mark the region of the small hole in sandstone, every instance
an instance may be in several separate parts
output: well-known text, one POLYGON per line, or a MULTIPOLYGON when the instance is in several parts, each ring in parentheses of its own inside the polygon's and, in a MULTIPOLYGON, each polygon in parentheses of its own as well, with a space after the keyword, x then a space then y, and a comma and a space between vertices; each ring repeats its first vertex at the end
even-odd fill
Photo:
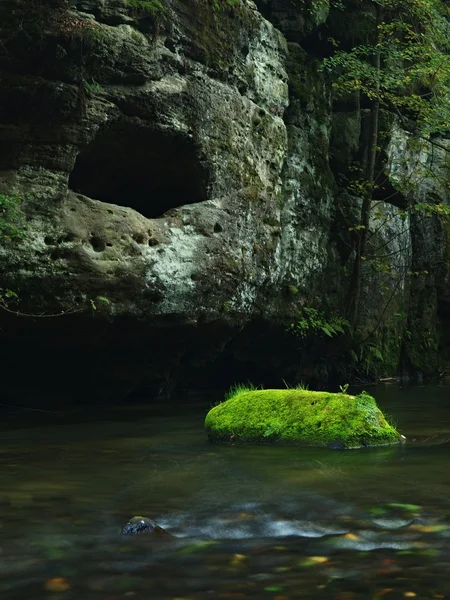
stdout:
POLYGON ((223 230, 222 226, 218 223, 216 223, 214 227, 214 231, 215 233, 219 233, 223 231, 223 230))
POLYGON ((44 241, 45 244, 48 245, 53 245, 54 243, 53 238, 50 236, 45 236, 44 241))
POLYGON ((57 243, 58 245, 63 243, 64 240, 63 237, 59 237, 57 240, 57 243))
POLYGON ((321 422, 318 422, 317 425, 318 428, 320 428, 322 424, 321 422))
POLYGON ((107 247, 111 247, 114 245, 110 242, 107 242, 106 245, 107 247))
POLYGON ((114 214, 113 210, 109 209, 107 209, 107 212, 110 214, 114 214))
POLYGON ((107 271, 108 276, 109 275, 113 275, 115 273, 112 271, 107 271))
POLYGON ((145 243, 145 238, 143 234, 139 232, 135 232, 132 237, 136 242, 140 244, 145 243))
POLYGON ((76 210, 76 208, 75 207, 71 207, 70 210, 70 211, 75 212, 76 210))
POLYGON ((312 402, 311 403, 312 406, 316 404, 316 401, 314 401, 312 402))
POLYGON ((97 236, 93 236, 90 241, 92 247, 96 252, 100 252, 104 251, 106 246, 104 241, 100 238, 97 236))

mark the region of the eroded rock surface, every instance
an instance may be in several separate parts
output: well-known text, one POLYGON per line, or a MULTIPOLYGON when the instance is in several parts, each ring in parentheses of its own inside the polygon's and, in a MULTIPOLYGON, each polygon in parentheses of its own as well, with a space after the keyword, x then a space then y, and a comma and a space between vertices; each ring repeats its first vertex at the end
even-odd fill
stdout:
MULTIPOLYGON (((0 287, 17 292, 20 302, 10 308, 33 318, 0 311, 1 359, 5 369, 4 390, 23 400, 41 392, 56 399, 119 399, 139 388, 147 395, 166 394, 193 377, 217 382, 217 373, 225 374, 223 383, 250 379, 256 368, 279 385, 280 377, 324 380, 345 370, 343 352, 320 337, 308 345, 286 335, 286 328, 302 314, 303 307, 319 307, 328 315, 342 314, 351 256, 350 222, 361 206, 343 186, 350 161, 357 159, 364 133, 364 109, 356 102, 344 105, 333 102, 330 86, 318 66, 326 49, 325 26, 339 35, 347 35, 324 1, 319 11, 303 11, 284 0, 269 3, 244 0, 234 9, 215 10, 211 0, 170 0, 160 14, 134 9, 121 0, 53 0, 28 8, 23 1, 5 0, 0 7, 2 46, 0 53, 0 193, 20 196, 27 223, 24 238, 1 242, 0 287)), ((398 363, 400 345, 398 313, 403 310, 409 292, 407 274, 411 260, 410 227, 382 197, 372 223, 374 248, 385 247, 389 268, 382 272, 367 271, 361 329, 370 332, 375 326, 393 342, 385 367, 398 363)))

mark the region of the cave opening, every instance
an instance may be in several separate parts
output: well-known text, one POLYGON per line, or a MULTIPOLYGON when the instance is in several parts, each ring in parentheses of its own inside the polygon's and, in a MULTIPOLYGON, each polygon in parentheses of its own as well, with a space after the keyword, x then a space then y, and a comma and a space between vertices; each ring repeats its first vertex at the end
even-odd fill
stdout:
POLYGON ((125 122, 120 122, 99 133, 94 139, 78 156, 69 179, 69 187, 74 191, 95 199, 114 204, 132 208, 148 218, 157 218, 172 208, 207 200, 208 173, 200 158, 198 148, 193 140, 186 135, 163 131, 125 122))

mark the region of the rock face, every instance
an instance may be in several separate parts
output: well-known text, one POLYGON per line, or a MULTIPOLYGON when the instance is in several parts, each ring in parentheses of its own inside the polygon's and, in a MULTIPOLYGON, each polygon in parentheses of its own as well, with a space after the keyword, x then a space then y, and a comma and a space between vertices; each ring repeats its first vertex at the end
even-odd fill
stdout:
MULTIPOLYGON (((360 106, 335 106, 313 49, 322 49, 320 29, 329 15, 326 1, 317 12, 286 9, 287 2, 259 3, 244 0, 234 8, 209 0, 169 0, 161 11, 145 12, 120 0, 53 0, 30 6, 19 0, 5 0, 0 7, 2 50, 0 54, 0 194, 20 197, 27 224, 19 240, 0 240, 0 287, 18 293, 19 301, 0 314, 1 358, 5 374, 2 386, 11 397, 33 397, 39 390, 47 396, 89 399, 118 399, 139 388, 150 395, 168 393, 207 366, 213 381, 222 372, 226 384, 240 376, 250 378, 256 366, 270 378, 311 376, 321 381, 347 370, 348 357, 322 335, 307 344, 285 335, 287 326, 302 316, 305 307, 318 307, 328 315, 341 314, 347 281, 349 215, 358 210, 358 200, 348 195, 338 179, 358 150, 365 123, 360 106)), ((392 369, 398 362, 401 340, 398 314, 410 293, 407 275, 412 243, 409 226, 390 203, 382 202, 373 222, 373 245, 383 245, 391 270, 366 273, 362 330, 377 329, 389 341, 385 369, 392 369)))
POLYGON ((284 390, 255 390, 239 391, 227 400, 211 409, 205 418, 205 427, 209 438, 212 442, 291 444, 306 446, 327 446, 331 448, 354 448, 402 442, 400 434, 387 422, 373 398, 364 392, 357 396, 305 390, 286 389, 284 390))

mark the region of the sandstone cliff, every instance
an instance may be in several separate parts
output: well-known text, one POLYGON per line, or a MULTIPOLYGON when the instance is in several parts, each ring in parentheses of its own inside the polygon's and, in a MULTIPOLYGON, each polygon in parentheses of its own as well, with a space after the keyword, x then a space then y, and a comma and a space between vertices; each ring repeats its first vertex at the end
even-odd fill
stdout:
MULTIPOLYGON (((2 43, 0 50, 0 193, 21 198, 27 226, 23 238, 1 242, 1 287, 18 293, 18 303, 8 307, 27 316, 0 311, 3 383, 7 392, 19 397, 43 393, 79 398, 119 398, 138 388, 145 394, 167 393, 182 383, 262 377, 273 383, 311 377, 318 383, 350 374, 350 346, 322 335, 306 343, 285 332, 310 306, 325 316, 342 313, 347 280, 349 221, 359 202, 345 191, 345 172, 360 151, 360 140, 364 133, 364 106, 332 102, 331 89, 319 67, 326 27, 338 27, 324 2, 316 13, 280 0, 271 2, 244 0, 234 7, 208 0, 169 0, 162 11, 140 10, 121 0, 85 0, 32 3, 32 9, 21 0, 5 0, 0 7, 2 43)), ((366 271, 362 330, 376 331, 385 355, 364 357, 379 363, 379 370, 394 369, 399 362, 410 299, 410 272, 423 258, 414 248, 425 229, 395 212, 400 200, 381 201, 373 218, 374 246, 383 245, 390 269, 366 271)), ((429 326, 436 337, 439 300, 432 267, 418 295, 425 299, 427 286, 434 290, 429 326)), ((446 241, 435 247, 437 254, 445 255, 446 241)), ((414 368, 411 351, 404 360, 414 368)), ((422 311, 416 301, 409 312, 422 311)))

